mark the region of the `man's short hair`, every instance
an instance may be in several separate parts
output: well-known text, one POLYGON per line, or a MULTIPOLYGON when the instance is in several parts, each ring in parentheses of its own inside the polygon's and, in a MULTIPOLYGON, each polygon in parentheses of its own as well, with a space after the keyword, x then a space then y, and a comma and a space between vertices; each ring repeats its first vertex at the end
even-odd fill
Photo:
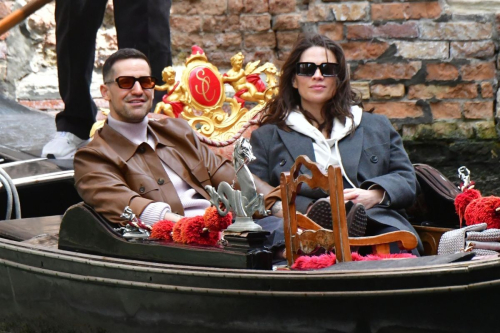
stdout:
POLYGON ((147 62, 151 73, 151 66, 149 61, 145 54, 138 50, 131 48, 124 48, 120 49, 107 58, 103 66, 103 71, 102 69, 103 76, 103 80, 106 81, 112 78, 107 77, 111 74, 112 66, 118 61, 128 59, 142 59, 147 62))

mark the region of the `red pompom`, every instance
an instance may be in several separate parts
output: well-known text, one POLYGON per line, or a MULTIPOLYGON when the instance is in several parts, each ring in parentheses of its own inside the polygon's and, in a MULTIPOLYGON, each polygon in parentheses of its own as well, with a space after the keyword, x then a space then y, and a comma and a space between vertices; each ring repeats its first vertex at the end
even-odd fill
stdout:
POLYGON ((460 221, 460 227, 462 226, 462 222, 465 214, 465 211, 468 205, 474 200, 481 197, 481 193, 477 190, 473 189, 466 189, 461 193, 457 195, 454 202, 455 206, 456 213, 458 214, 460 221))
POLYGON ((174 222, 166 220, 162 220, 154 224, 152 228, 151 234, 151 238, 168 241, 172 241, 172 233, 174 225, 174 222))
POLYGON ((484 197, 473 200, 467 207, 465 211, 464 217, 467 225, 472 225, 480 223, 487 223, 487 229, 495 228, 500 229, 500 213, 495 210, 500 207, 500 197, 490 196, 488 197, 484 197))
MULTIPOLYGON (((292 270, 304 270, 319 269, 323 268, 328 267, 336 263, 336 256, 333 252, 329 252, 318 256, 300 256, 294 263, 291 267, 292 270)), ((416 256, 409 253, 385 254, 372 254, 363 256, 356 252, 352 252, 351 256, 353 261, 369 261, 390 259, 412 258, 416 256)))
POLYGON ((172 237, 174 241, 180 243, 184 243, 182 236, 182 227, 184 223, 188 218, 183 218, 178 221, 175 224, 173 228, 172 237))
POLYGON ((205 225, 211 232, 218 232, 228 228, 227 227, 232 224, 232 215, 230 211, 226 216, 221 216, 218 212, 216 206, 211 206, 205 210, 205 212, 203 216, 205 225))
POLYGON ((328 267, 336 263, 336 255, 331 252, 316 256, 300 256, 294 263, 291 267, 291 269, 296 270, 303 270, 318 269, 328 267))
POLYGON ((204 220, 203 216, 197 216, 188 219, 184 224, 182 228, 183 240, 188 244, 212 245, 216 244, 219 238, 219 233, 217 232, 210 231, 205 227, 204 220))

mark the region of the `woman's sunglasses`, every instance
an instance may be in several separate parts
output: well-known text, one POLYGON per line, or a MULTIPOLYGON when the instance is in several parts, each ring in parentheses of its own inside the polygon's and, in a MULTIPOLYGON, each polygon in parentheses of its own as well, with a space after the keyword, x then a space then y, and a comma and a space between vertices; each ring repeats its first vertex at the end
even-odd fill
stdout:
POLYGON ((318 65, 314 63, 310 62, 299 62, 296 66, 296 74, 300 76, 314 76, 318 67, 323 77, 334 77, 339 75, 340 69, 340 65, 337 63, 329 63, 329 62, 318 65))
POLYGON ((116 82, 119 88, 124 89, 131 89, 134 85, 137 80, 143 89, 153 89, 155 86, 157 81, 155 77, 149 76, 143 76, 138 78, 131 76, 120 76, 115 79, 115 81, 105 82, 105 84, 115 83, 116 82))

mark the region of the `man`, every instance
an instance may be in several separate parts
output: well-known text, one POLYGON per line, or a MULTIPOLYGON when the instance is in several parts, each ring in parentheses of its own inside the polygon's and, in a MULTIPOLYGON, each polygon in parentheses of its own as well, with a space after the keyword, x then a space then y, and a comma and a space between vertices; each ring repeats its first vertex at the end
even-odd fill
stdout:
MULTIPOLYGON (((64 110, 56 115, 56 122, 57 132, 52 140, 44 146, 41 156, 50 158, 65 159, 72 159, 78 147, 84 146, 88 142, 90 130, 96 119, 97 108, 90 93, 90 86, 94 64, 96 34, 102 22, 108 0, 56 0, 55 16, 56 20, 56 47, 58 67, 59 91, 65 106, 64 110)), ((153 76, 160 77, 163 67, 171 65, 170 36, 169 19, 171 0, 113 0, 114 8, 114 18, 119 48, 128 48, 132 47, 142 51, 152 61, 153 76)), ((160 91, 156 97, 157 101, 162 100, 160 91)))
MULTIPOLYGON (((217 187, 223 180, 231 184, 235 175, 234 168, 228 160, 215 154, 207 147, 199 141, 196 135, 185 120, 168 118, 160 121, 156 121, 147 117, 151 107, 155 79, 151 75, 150 65, 145 55, 135 49, 121 49, 109 57, 104 64, 103 71, 104 82, 100 87, 103 98, 109 102, 110 113, 107 122, 95 135, 93 140, 77 152, 74 159, 76 188, 84 201, 92 206, 109 221, 115 223, 126 222, 119 217, 126 206, 130 206, 133 212, 140 217, 143 222, 151 225, 160 220, 167 219, 175 222, 183 216, 201 215, 209 205, 209 196, 203 187, 210 185, 217 187)), ((256 178, 257 192, 268 194, 273 188, 256 178)), ((271 220, 276 229, 282 228, 280 219, 272 217, 262 220, 271 220)), ((274 237, 283 239, 282 232, 274 237)))

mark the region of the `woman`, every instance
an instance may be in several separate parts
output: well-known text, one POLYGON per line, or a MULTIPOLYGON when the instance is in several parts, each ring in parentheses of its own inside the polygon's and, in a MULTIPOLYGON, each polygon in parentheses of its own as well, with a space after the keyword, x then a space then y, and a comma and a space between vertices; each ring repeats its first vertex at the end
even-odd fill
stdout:
MULTIPOLYGON (((273 186, 278 186, 281 172, 288 172, 298 155, 305 155, 325 168, 331 164, 340 166, 344 177, 344 198, 356 204, 364 205, 368 219, 366 234, 375 235, 397 230, 408 230, 418 236, 415 230, 399 211, 412 204, 416 197, 416 180, 414 170, 403 147, 401 138, 385 116, 364 112, 358 105, 358 100, 350 85, 349 74, 343 50, 338 44, 326 37, 316 34, 303 37, 298 40, 282 68, 278 95, 268 104, 260 121, 260 127, 252 133, 251 142, 256 159, 249 167, 253 173, 273 186)), ((297 209, 305 214, 314 202, 327 196, 324 192, 304 187, 296 200, 297 209)), ((419 250, 423 248, 419 240, 419 250)))

